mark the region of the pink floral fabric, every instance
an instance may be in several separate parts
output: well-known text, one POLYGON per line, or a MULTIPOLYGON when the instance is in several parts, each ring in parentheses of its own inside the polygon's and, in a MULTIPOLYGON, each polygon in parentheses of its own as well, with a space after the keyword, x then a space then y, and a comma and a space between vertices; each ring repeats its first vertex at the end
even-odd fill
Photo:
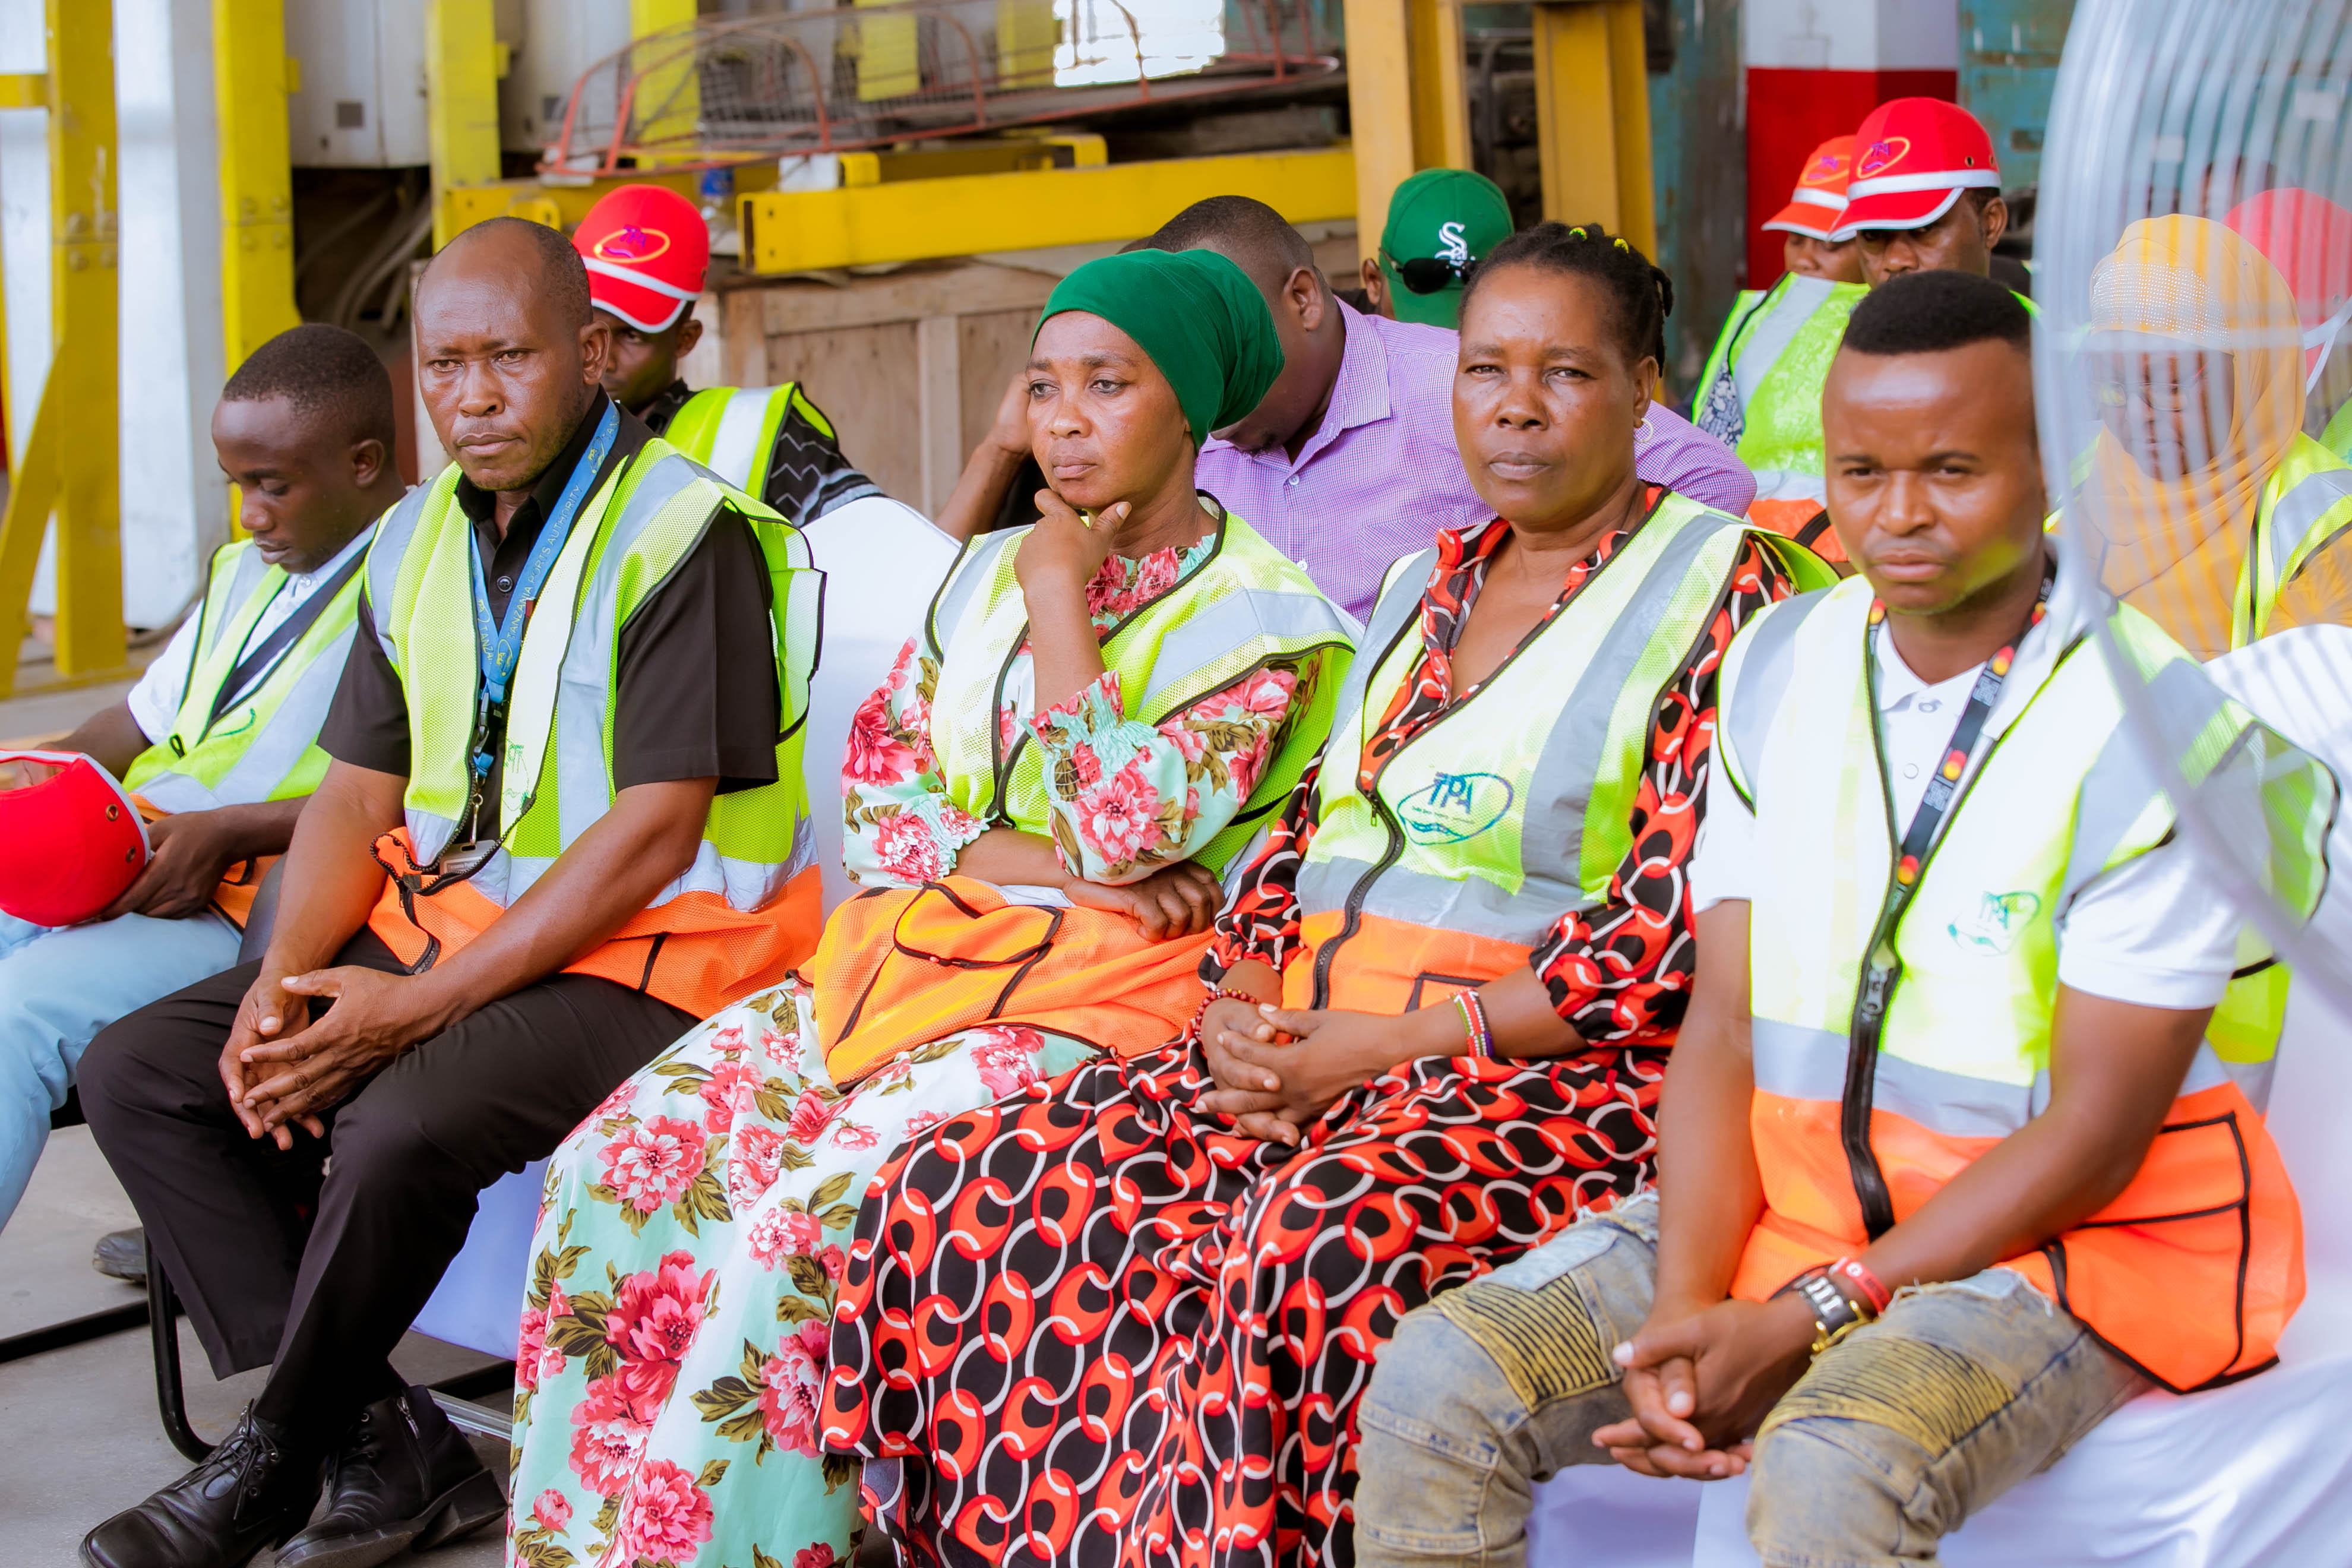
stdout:
MULTIPOLYGON (((1066 700, 1037 710, 1030 653, 1024 646, 1008 670, 997 720, 1007 755, 1026 738, 1042 748, 1054 838, 1065 869, 1098 884, 1126 884, 1189 858, 1226 827, 1262 776, 1299 691, 1301 670, 1282 665, 1260 669, 1155 726, 1128 717, 1118 677, 1114 671, 1066 700)), ((845 867, 851 879, 868 885, 906 886, 943 878, 986 825, 952 804, 929 735, 939 668, 914 639, 903 648, 889 675, 855 714, 844 754, 845 867)), ((1087 588, 1087 605, 1097 633, 1106 637, 1140 606, 1169 590, 1213 546, 1213 538, 1132 561, 1113 555, 1087 588)))
POLYGON ((850 1558, 859 1527, 855 1461, 821 1455, 815 1437, 833 1306, 861 1196, 890 1150, 952 1115, 1029 1087, 1096 1055, 1087 1042, 1016 1025, 981 1027, 906 1051, 845 1092, 826 1076, 806 988, 797 982, 709 1019, 607 1099, 551 1160, 521 1325, 508 1558, 516 1568, 828 1568, 850 1558))

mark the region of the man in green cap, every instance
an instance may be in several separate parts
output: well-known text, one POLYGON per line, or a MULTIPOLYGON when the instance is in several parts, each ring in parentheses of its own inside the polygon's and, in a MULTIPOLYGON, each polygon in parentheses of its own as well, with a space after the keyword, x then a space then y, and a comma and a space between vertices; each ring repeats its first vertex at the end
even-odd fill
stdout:
POLYGON ((1402 183, 1391 196, 1377 257, 1360 263, 1361 282, 1370 310, 1393 320, 1456 329, 1465 270, 1515 229, 1506 195, 1494 182, 1472 171, 1440 168, 1419 171, 1402 183))

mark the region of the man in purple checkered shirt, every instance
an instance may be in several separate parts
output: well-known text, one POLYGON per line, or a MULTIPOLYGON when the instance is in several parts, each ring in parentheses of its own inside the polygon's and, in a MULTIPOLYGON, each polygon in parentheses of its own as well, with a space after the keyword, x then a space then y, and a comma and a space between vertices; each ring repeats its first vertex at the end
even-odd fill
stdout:
MULTIPOLYGON (((1454 444, 1451 396, 1457 359, 1456 332, 1360 313, 1335 299, 1303 240, 1272 208, 1247 198, 1223 195, 1187 207, 1147 242, 1160 249, 1210 248, 1236 262, 1265 292, 1281 340, 1286 368, 1255 410, 1202 444, 1195 481, 1306 569, 1329 597, 1360 620, 1370 612, 1388 567, 1398 558, 1429 546, 1439 528, 1461 528, 1491 516, 1472 489, 1454 444)), ((1654 403, 1637 437, 1636 475, 1735 515, 1744 512, 1755 495, 1754 477, 1727 448, 1654 403)), ((961 537, 994 514, 1021 459, 990 442, 975 454, 939 523, 961 537)))

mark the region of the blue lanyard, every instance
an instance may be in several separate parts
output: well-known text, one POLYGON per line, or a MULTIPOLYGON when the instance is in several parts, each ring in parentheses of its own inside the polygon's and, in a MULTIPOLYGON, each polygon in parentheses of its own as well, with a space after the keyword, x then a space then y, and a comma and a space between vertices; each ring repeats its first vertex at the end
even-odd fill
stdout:
POLYGON ((477 781, 487 780, 493 759, 487 743, 490 715, 504 705, 517 664, 530 610, 562 550, 578 510, 586 499, 617 436, 617 405, 608 401, 591 441, 575 466, 555 506, 541 526, 499 624, 492 621, 479 548, 469 549, 479 671, 482 686, 473 767, 477 781))

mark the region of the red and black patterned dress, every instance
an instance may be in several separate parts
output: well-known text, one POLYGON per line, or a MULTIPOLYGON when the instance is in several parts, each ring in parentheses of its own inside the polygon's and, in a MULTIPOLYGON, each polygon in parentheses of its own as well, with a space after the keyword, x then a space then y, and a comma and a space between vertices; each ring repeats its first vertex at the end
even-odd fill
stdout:
MULTIPOLYGON (((865 1206, 835 1319, 823 1438, 827 1448, 865 1458, 873 1516, 908 1559, 951 1563, 1343 1564, 1351 1562, 1354 1412, 1378 1352, 1405 1312, 1534 1247, 1587 1207, 1605 1207, 1651 1180, 1657 1089, 1693 975, 1692 919, 1685 882, 1714 735, 1717 665, 1740 625, 1794 586, 1751 538, 1712 624, 1656 707, 1626 856, 1602 904, 1562 919, 1529 961, 1587 1047, 1573 1056, 1521 1063, 1434 1058, 1408 1062, 1338 1100, 1295 1150, 1239 1136, 1193 1103, 1213 1082, 1189 1038, 1131 1060, 1096 1063, 933 1129, 883 1168, 865 1206)), ((1475 692, 1454 692, 1450 651, 1507 529, 1495 524, 1444 533, 1422 609, 1423 658, 1364 752, 1365 787, 1397 746, 1475 692)), ((1251 957, 1282 967, 1300 952, 1295 876, 1314 828, 1310 772, 1221 916, 1203 980, 1251 957)), ((1618 532, 1570 572, 1547 624, 1626 539, 1618 532)))

